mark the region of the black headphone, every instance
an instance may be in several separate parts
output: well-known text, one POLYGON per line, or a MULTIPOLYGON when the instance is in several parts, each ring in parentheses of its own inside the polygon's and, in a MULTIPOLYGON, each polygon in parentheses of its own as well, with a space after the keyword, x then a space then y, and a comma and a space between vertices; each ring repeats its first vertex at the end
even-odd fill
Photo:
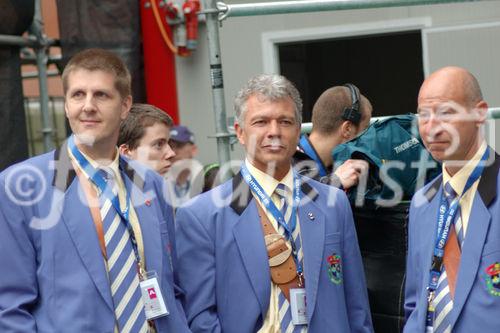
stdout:
POLYGON ((360 122, 361 118, 361 112, 359 111, 360 105, 359 91, 357 87, 351 83, 347 83, 343 85, 347 87, 348 87, 350 91, 351 95, 351 99, 352 103, 350 107, 346 107, 343 112, 342 119, 350 121, 357 126, 360 122))

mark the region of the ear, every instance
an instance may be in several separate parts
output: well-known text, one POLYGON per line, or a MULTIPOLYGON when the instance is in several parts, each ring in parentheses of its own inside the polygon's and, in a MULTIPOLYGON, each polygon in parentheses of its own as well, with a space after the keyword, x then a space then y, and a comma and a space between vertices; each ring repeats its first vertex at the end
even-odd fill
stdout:
POLYGON ((356 132, 355 126, 353 125, 351 121, 349 121, 347 120, 343 122, 340 128, 341 134, 341 136, 344 142, 349 140, 353 138, 356 132))
POLYGON ((245 145, 245 142, 243 134, 243 130, 241 126, 240 126, 238 122, 235 122, 234 125, 236 135, 241 145, 245 145))
POLYGON ((122 111, 120 115, 121 120, 123 120, 127 118, 129 112, 132 105, 132 97, 133 96, 129 95, 127 97, 123 99, 122 104, 122 111))
POLYGON ((66 118, 70 119, 69 118, 68 113, 68 108, 66 100, 64 103, 64 109, 66 118))
POLYGON ((198 154, 198 148, 196 144, 193 144, 192 147, 192 156, 194 156, 198 154))
POLYGON ((487 118, 488 108, 488 104, 484 101, 482 101, 475 105, 475 113, 476 111, 478 117, 476 122, 478 127, 482 126, 485 122, 487 118))
POLYGON ((119 149, 119 153, 126 156, 130 158, 133 157, 130 155, 132 155, 130 150, 127 144, 122 144, 117 148, 119 149))

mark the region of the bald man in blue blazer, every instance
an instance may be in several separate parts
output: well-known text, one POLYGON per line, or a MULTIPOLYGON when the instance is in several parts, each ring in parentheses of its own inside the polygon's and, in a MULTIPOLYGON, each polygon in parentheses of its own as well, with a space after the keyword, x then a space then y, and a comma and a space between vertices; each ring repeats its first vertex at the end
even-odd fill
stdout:
MULTIPOLYGON (((313 333, 336 332, 373 332, 362 264, 350 207, 346 196, 342 191, 307 178, 296 175, 291 166, 291 158, 295 151, 300 134, 301 104, 298 92, 288 80, 279 75, 260 75, 251 79, 236 98, 238 121, 236 125, 237 135, 247 152, 244 166, 249 172, 244 178, 240 172, 231 180, 218 187, 195 198, 177 210, 177 244, 179 259, 179 282, 186 295, 183 302, 190 329, 194 332, 235 332, 242 333, 265 332, 308 332, 313 333), (260 183, 269 196, 280 183, 300 192, 300 202, 297 213, 298 221, 296 246, 300 245, 303 252, 303 275, 306 295, 305 324, 285 322, 290 300, 279 301, 279 290, 271 276, 270 262, 264 234, 262 214, 269 215, 266 206, 247 181, 249 177, 260 183), (291 184, 295 174, 299 182, 291 184)), ((299 254, 296 262, 302 262, 299 254)))
POLYGON ((463 68, 446 67, 435 72, 424 81, 419 94, 419 130, 425 145, 435 159, 443 162, 443 174, 414 195, 410 211, 405 309, 407 321, 404 329, 405 333, 444 332, 464 333, 477 332, 498 332, 500 328, 500 204, 498 196, 500 188, 500 158, 491 147, 487 146, 481 128, 486 118, 487 105, 484 101, 476 78, 463 68), (443 264, 433 257, 437 242, 438 214, 445 214, 445 199, 455 195, 459 203, 457 217, 452 221, 444 249, 443 264), (432 294, 431 271, 432 262, 439 263, 433 266, 433 274, 439 273, 437 288, 432 294), (451 260, 454 255, 456 261, 451 260))

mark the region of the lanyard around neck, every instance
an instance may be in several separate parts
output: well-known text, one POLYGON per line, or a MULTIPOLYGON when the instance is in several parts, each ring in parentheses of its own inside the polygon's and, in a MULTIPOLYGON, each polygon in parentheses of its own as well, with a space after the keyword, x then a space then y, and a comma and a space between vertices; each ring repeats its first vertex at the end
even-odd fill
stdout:
MULTIPOLYGON (((450 204, 442 192, 441 197, 437 220, 437 233, 430 273, 430 277, 428 289, 431 294, 437 289, 439 279, 442 272, 442 266, 444 254, 444 250, 450 231, 451 225, 460 207, 459 203, 461 199, 478 179, 480 178, 484 169, 484 166, 489 156, 489 149, 487 148, 480 161, 470 175, 460 196, 456 196, 450 204)), ((443 192, 444 190, 444 183, 443 185, 443 192)))
POLYGON ((84 155, 79 150, 74 141, 74 137, 72 134, 68 140, 68 146, 72 154, 75 158, 78 164, 89 178, 92 183, 94 183, 101 193, 106 199, 110 200, 117 213, 120 217, 121 222, 125 224, 129 232, 131 241, 136 259, 139 264, 141 262, 134 231, 129 219, 130 205, 130 192, 125 189, 126 193, 126 206, 123 212, 120 206, 118 195, 113 193, 111 186, 108 186, 106 180, 96 168, 94 168, 84 155))
POLYGON ((297 208, 300 202, 300 180, 296 172, 293 172, 294 176, 293 200, 291 217, 289 221, 287 222, 281 211, 276 206, 265 192, 261 185, 258 182, 250 173, 245 164, 242 165, 241 171, 243 178, 249 186, 252 192, 258 197, 265 208, 285 230, 287 240, 293 239, 292 234, 296 226, 297 216, 297 208))
POLYGON ((286 239, 290 241, 292 248, 292 253, 297 269, 297 273, 300 277, 304 271, 298 257, 298 252, 292 235, 296 227, 297 219, 297 209, 300 203, 300 180, 296 172, 293 172, 294 177, 293 200, 292 211, 289 222, 287 223, 281 211, 275 205, 255 178, 250 173, 245 164, 242 164, 241 171, 243 178, 249 186, 251 190, 258 198, 267 211, 272 214, 276 221, 284 228, 286 239))
POLYGON ((302 135, 299 142, 299 147, 302 148, 305 154, 315 161, 319 171, 319 176, 323 177, 327 176, 327 172, 325 167, 319 156, 317 154, 313 147, 311 145, 306 135, 302 135))

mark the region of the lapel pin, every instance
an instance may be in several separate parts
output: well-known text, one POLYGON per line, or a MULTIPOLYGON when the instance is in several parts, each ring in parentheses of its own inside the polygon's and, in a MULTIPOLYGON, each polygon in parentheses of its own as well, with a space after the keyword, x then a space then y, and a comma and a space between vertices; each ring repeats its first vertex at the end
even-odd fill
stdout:
POLYGON ((310 220, 314 220, 315 219, 315 215, 314 217, 313 213, 310 212, 307 214, 310 220))
POLYGON ((150 205, 151 207, 151 200, 147 199, 145 202, 145 205, 149 207, 150 205))

